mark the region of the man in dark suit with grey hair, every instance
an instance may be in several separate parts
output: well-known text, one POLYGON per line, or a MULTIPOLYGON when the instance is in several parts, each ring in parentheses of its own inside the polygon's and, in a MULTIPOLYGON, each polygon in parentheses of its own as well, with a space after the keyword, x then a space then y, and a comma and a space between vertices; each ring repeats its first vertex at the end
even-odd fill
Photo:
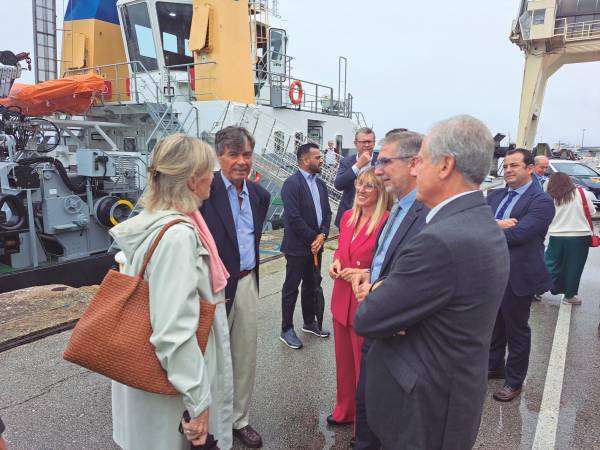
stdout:
POLYGON ((423 142, 414 171, 417 177, 417 199, 430 208, 425 227, 403 247, 393 262, 387 277, 373 283, 372 292, 360 303, 355 320, 355 329, 358 334, 374 340, 367 359, 366 396, 368 424, 386 449, 471 449, 477 437, 486 389, 488 351, 494 323, 508 278, 509 259, 506 241, 490 212, 479 186, 489 171, 494 147, 490 131, 478 120, 469 116, 457 116, 435 125, 423 142))
MULTIPOLYGON (((375 174, 382 179, 386 191, 397 198, 386 224, 379 235, 376 249, 370 271, 354 275, 352 283, 357 300, 362 300, 368 293, 371 282, 387 275, 396 256, 412 237, 420 231, 425 224, 425 219, 429 211, 422 203, 416 200, 416 179, 411 173, 416 162, 423 138, 421 134, 403 129, 395 129, 388 133, 382 142, 375 166, 375 174)), ((355 434, 354 450, 379 450, 381 444, 369 428, 365 402, 365 380, 367 379, 366 358, 371 346, 371 340, 365 338, 361 351, 360 375, 356 393, 355 434)), ((329 417, 328 423, 333 424, 329 417)))

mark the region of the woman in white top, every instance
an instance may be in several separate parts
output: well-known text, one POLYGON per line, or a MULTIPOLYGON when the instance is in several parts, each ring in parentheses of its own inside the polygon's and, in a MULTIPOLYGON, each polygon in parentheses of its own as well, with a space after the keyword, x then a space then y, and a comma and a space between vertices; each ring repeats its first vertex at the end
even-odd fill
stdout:
POLYGON ((585 213, 583 201, 580 191, 584 193, 585 199, 591 215, 595 214, 596 210, 593 204, 593 194, 586 190, 576 187, 569 176, 563 173, 557 172, 550 177, 548 184, 547 193, 553 198, 556 210, 554 218, 549 228, 549 244, 545 253, 545 262, 552 276, 554 286, 550 293, 555 294, 563 294, 563 302, 574 305, 580 304, 581 300, 577 296, 580 280, 588 255, 591 238, 591 230, 585 213))
POLYGON ((157 357, 179 395, 161 395, 140 390, 112 381, 113 440, 124 450, 188 450, 191 442, 195 445, 205 444, 208 432, 218 439, 218 447, 224 450, 232 448, 232 415, 233 385, 228 326, 223 297, 228 274, 219 258, 214 241, 198 211, 199 204, 209 196, 215 158, 214 149, 198 139, 180 134, 174 134, 162 140, 153 151, 147 187, 142 200, 143 212, 115 226, 110 232, 128 259, 122 271, 130 275, 136 274, 151 243, 164 225, 177 218, 185 221, 168 228, 150 261, 145 276, 149 284, 149 302, 152 333, 150 340, 154 346, 157 357), (208 343, 204 355, 200 350, 196 336, 200 312, 199 297, 217 305, 208 343), (178 427, 185 409, 192 419, 182 425, 185 434, 179 434, 178 427))

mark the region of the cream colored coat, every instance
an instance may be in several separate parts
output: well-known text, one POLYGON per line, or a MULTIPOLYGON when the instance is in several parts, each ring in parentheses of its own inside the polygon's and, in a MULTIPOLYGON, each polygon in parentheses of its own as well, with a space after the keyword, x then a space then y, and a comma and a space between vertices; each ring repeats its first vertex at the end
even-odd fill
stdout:
POLYGON ((221 449, 230 449, 232 445, 232 412, 233 388, 228 326, 222 291, 214 295, 211 288, 209 258, 192 224, 186 216, 174 211, 156 211, 151 213, 144 211, 138 215, 112 228, 110 232, 127 258, 123 271, 131 275, 138 272, 145 254, 154 238, 163 225, 176 218, 185 218, 189 223, 176 224, 166 232, 149 263, 145 276, 150 285, 150 316, 153 332, 150 341, 155 346, 156 354, 170 381, 182 395, 173 396, 159 395, 135 389, 112 381, 113 440, 125 450, 189 450, 190 444, 178 431, 178 426, 185 408, 193 418, 209 407, 209 432, 215 436, 221 449), (205 355, 201 353, 195 335, 199 319, 199 297, 218 304, 205 355))

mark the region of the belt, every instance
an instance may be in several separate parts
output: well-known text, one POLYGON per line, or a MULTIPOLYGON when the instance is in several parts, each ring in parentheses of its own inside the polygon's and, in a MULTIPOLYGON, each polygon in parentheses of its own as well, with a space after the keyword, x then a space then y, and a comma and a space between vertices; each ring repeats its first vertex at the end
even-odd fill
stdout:
POLYGON ((251 273, 252 273, 254 269, 249 269, 251 270, 245 270, 241 271, 239 275, 239 279, 241 279, 245 277, 251 273))

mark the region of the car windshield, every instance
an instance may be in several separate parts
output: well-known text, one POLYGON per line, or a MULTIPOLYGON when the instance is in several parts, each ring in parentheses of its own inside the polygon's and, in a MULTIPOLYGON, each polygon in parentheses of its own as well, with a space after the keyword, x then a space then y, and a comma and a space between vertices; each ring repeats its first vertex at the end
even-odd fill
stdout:
POLYGON ((599 177, 600 175, 593 169, 583 164, 578 163, 574 164, 558 163, 553 163, 555 170, 561 172, 565 173, 570 176, 580 176, 599 177))

